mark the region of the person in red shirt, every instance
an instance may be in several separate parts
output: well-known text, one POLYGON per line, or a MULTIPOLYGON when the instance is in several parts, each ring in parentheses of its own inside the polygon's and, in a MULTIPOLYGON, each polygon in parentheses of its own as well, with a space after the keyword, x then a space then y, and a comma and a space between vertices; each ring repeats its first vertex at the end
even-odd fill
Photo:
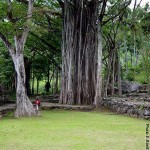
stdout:
POLYGON ((37 97, 35 101, 35 104, 39 106, 41 105, 41 103, 38 97, 37 97))
POLYGON ((36 97, 35 103, 36 105, 36 110, 39 110, 39 107, 41 104, 39 97, 36 97))

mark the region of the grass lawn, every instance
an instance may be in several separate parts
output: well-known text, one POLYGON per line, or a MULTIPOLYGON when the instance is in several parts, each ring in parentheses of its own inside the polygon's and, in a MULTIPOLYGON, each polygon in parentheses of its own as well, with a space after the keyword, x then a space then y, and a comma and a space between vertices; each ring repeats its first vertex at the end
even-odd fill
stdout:
POLYGON ((42 116, 40 117, 27 118, 15 119, 9 115, 0 120, 0 150, 145 150, 145 136, 146 124, 150 122, 142 120, 114 114, 110 112, 84 112, 70 111, 55 110, 51 111, 41 111, 42 116))

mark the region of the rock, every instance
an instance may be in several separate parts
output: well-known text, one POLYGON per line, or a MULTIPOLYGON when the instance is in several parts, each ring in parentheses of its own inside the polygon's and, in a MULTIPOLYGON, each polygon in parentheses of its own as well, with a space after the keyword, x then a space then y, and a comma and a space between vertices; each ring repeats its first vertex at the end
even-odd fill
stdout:
POLYGON ((134 114, 137 115, 138 115, 138 109, 134 109, 134 114))
POLYGON ((119 106, 117 109, 117 113, 120 113, 121 109, 119 106))
POLYGON ((117 105, 116 104, 112 106, 112 109, 115 111, 117 109, 117 105))
POLYGON ((144 115, 139 115, 138 118, 143 118, 141 119, 145 118, 144 115))
POLYGON ((150 111, 149 110, 145 110, 144 115, 145 116, 150 116, 150 111))
POLYGON ((129 116, 137 118, 137 115, 133 114, 132 114, 129 116))
POLYGON ((140 116, 144 116, 145 110, 138 110, 138 115, 140 116))
POLYGON ((149 96, 146 100, 146 101, 150 102, 150 98, 149 96))
POLYGON ((150 119, 150 116, 146 116, 143 118, 147 119, 150 119))
POLYGON ((134 114, 134 109, 129 109, 127 112, 128 115, 130 116, 134 114))
POLYGON ((127 112, 129 108, 127 106, 122 109, 122 113, 127 113, 127 112))
POLYGON ((103 105, 106 107, 108 106, 108 105, 105 101, 103 105))
POLYGON ((129 93, 139 91, 141 84, 135 82, 123 81, 122 81, 121 85, 122 83, 122 92, 125 93, 129 93))
POLYGON ((103 101, 111 101, 111 99, 109 98, 103 98, 103 101))
POLYGON ((123 102, 118 102, 118 106, 120 107, 124 107, 123 104, 123 102))
MULTIPOLYGON (((150 103, 146 102, 132 101, 128 98, 128 99, 126 102, 124 98, 123 99, 121 98, 113 98, 112 96, 111 101, 103 101, 103 102, 108 109, 109 107, 109 109, 114 111, 115 112, 119 113, 133 117, 145 119, 150 119, 150 103)), ((137 94, 135 93, 131 93, 133 94, 129 94, 133 96, 137 94)))

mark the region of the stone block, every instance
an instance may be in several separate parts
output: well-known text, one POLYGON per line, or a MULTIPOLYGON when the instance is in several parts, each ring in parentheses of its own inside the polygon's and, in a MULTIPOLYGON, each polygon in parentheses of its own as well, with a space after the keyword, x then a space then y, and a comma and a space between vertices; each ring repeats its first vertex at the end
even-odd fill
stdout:
POLYGON ((129 108, 127 106, 122 109, 122 113, 127 113, 127 112, 129 108))
POLYGON ((117 113, 120 113, 121 109, 119 106, 117 109, 117 113))
POLYGON ((138 110, 138 115, 140 116, 144 116, 145 110, 141 109, 143 110, 138 110))
POLYGON ((149 110, 145 110, 144 115, 145 116, 150 116, 150 111, 149 110))
POLYGON ((130 116, 134 114, 134 110, 133 109, 129 109, 127 112, 128 115, 130 116))

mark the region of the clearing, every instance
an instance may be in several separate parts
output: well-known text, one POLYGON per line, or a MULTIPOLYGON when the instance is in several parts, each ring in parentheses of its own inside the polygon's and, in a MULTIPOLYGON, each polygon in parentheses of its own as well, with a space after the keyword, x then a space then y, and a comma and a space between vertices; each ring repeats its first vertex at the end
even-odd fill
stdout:
POLYGON ((105 111, 99 112, 94 111, 90 112, 69 111, 65 110, 52 110, 50 111, 41 111, 41 117, 23 118, 17 119, 11 118, 12 114, 8 114, 7 116, 0 120, 0 150, 54 150, 145 150, 145 135, 146 125, 150 121, 119 115, 115 115, 114 113, 105 111))

